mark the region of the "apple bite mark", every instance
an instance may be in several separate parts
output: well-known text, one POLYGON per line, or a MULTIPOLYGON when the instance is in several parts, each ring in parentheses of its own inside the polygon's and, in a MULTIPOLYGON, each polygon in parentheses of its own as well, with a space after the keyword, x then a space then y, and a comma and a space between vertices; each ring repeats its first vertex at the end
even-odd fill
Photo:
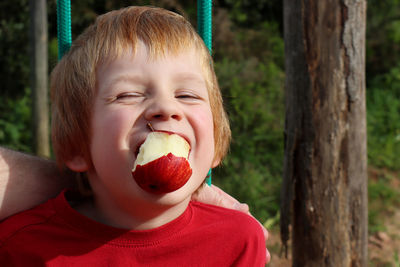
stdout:
POLYGON ((192 173, 192 170, 187 159, 189 155, 190 146, 186 140, 177 134, 160 131, 150 132, 145 141, 140 147, 132 172, 133 177, 139 186, 146 191, 155 194, 160 194, 172 192, 182 187, 189 179, 192 173))

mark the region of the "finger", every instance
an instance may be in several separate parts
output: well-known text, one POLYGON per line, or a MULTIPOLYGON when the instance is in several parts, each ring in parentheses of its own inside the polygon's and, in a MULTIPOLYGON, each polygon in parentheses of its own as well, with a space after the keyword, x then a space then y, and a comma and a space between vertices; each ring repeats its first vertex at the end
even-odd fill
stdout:
POLYGON ((198 189, 192 196, 192 200, 193 200, 207 204, 214 205, 226 208, 233 209, 237 203, 240 203, 238 201, 227 194, 218 188, 219 187, 213 186, 204 185, 198 189))
POLYGON ((241 203, 237 202, 236 204, 235 202, 233 209, 240 211, 244 213, 246 213, 250 215, 251 215, 251 214, 249 210, 249 206, 247 204, 243 203, 241 203))
POLYGON ((234 198, 230 195, 225 192, 217 186, 215 185, 211 185, 210 187, 221 197, 226 199, 226 200, 231 202, 234 203, 239 203, 239 201, 234 198))
POLYGON ((247 214, 251 215, 250 211, 249 210, 249 206, 245 203, 241 203, 237 200, 228 194, 218 187, 214 185, 211 185, 211 188, 218 194, 218 198, 220 198, 222 199, 222 203, 226 203, 228 205, 229 202, 229 206, 225 206, 223 207, 228 208, 240 211, 247 214))

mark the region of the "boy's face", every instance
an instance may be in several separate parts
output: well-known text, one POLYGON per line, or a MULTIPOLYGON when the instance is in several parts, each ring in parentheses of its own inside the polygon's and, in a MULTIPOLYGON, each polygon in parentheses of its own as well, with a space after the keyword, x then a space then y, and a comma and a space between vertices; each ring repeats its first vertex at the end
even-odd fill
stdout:
POLYGON ((100 66, 97 71, 97 94, 94 101, 92 121, 92 134, 90 146, 93 168, 88 171, 91 184, 97 200, 109 209, 118 208, 129 209, 133 212, 144 213, 143 209, 181 204, 189 201, 192 193, 201 185, 209 169, 213 164, 214 148, 213 120, 208 93, 200 61, 196 56, 194 49, 174 55, 168 53, 163 57, 153 59, 149 58, 147 49, 145 45, 139 44, 135 55, 128 51, 116 60, 100 66), (181 188, 173 192, 163 195, 154 195, 142 190, 136 183, 131 173, 139 146, 143 142, 150 131, 147 125, 148 121, 157 130, 174 132, 184 136, 189 140, 191 148, 189 156, 189 160, 193 173, 188 182, 181 188))

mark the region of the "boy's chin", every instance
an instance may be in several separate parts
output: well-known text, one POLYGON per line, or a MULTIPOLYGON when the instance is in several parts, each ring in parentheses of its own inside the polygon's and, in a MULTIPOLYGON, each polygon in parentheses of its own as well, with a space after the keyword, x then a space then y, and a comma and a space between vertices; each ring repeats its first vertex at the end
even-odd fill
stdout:
POLYGON ((150 198, 150 201, 154 201, 155 204, 165 205, 169 206, 176 205, 183 202, 188 201, 191 199, 192 194, 196 191, 198 187, 189 180, 185 185, 176 190, 167 193, 157 194, 151 193, 141 188, 140 189, 143 193, 145 195, 149 198, 150 198))

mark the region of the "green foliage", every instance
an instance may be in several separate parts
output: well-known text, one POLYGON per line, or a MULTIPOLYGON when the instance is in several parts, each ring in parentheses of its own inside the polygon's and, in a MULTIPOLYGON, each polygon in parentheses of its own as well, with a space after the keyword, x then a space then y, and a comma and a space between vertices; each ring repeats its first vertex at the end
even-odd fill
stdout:
POLYGON ((58 47, 57 38, 51 38, 53 39, 49 39, 48 48, 49 66, 50 71, 54 68, 58 61, 58 47))
POLYGON ((241 58, 245 59, 252 56, 256 56, 260 60, 266 62, 272 61, 283 69, 284 53, 284 44, 279 32, 278 25, 276 22, 263 22, 253 29, 238 29, 237 34, 239 41, 242 45, 241 46, 241 58))
MULTIPOLYGON (((367 92, 367 115, 368 147, 368 157, 369 165, 383 169, 400 170, 400 159, 399 155, 400 151, 400 66, 394 66, 389 72, 372 78, 367 92)), ((384 227, 382 217, 391 212, 391 208, 399 205, 400 194, 396 189, 391 186, 391 180, 396 178, 385 175, 380 175, 375 179, 370 179, 368 187, 369 205, 368 224, 369 222, 369 232, 373 233, 379 231, 385 231, 384 227)))
POLYGON ((400 170, 400 159, 399 155, 400 151, 400 67, 396 65, 389 73, 375 77, 371 84, 371 86, 367 91, 367 111, 368 133, 368 155, 369 163, 378 167, 387 167, 394 170, 400 170))
POLYGON ((275 21, 281 23, 282 19, 283 9, 282 11, 283 5, 281 0, 219 0, 221 6, 229 10, 231 19, 238 25, 243 26, 247 28, 254 28, 261 23, 268 21, 275 21))
POLYGON ((369 232, 374 233, 378 231, 384 231, 385 229, 383 225, 382 217, 393 212, 400 203, 400 192, 392 186, 393 179, 398 179, 388 174, 380 174, 375 178, 369 180, 368 187, 369 211, 368 217, 369 227, 369 232))
POLYGON ((0 145, 8 147, 14 149, 27 152, 31 152, 31 148, 32 136, 30 125, 31 117, 31 107, 30 90, 25 89, 25 94, 20 97, 15 99, 7 98, 0 98, 0 145))
POLYGON ((220 86, 226 101, 226 106, 230 118, 233 140, 229 154, 225 160, 222 168, 217 169, 215 182, 240 200, 249 204, 254 215, 259 219, 264 220, 275 215, 279 209, 279 198, 283 157, 283 124, 284 120, 283 89, 283 71, 272 62, 268 63, 259 62, 255 57, 247 60, 238 62, 226 59, 221 62, 216 63, 216 71, 220 81, 220 86))
POLYGON ((0 1, 0 73, 1 85, 0 96, 15 96, 17 97, 24 94, 24 89, 27 85, 29 81, 29 60, 28 53, 29 43, 28 39, 29 19, 29 9, 28 0, 17 0, 13 1, 0 1))
POLYGON ((220 29, 219 34, 224 37, 217 36, 214 40, 215 45, 213 49, 213 56, 215 61, 220 61, 226 58, 234 59, 238 61, 244 61, 251 57, 255 57, 261 61, 266 62, 273 62, 283 69, 284 61, 284 44, 279 29, 279 24, 275 22, 266 22, 259 23, 255 28, 234 28, 235 35, 234 33, 233 37, 230 33, 230 29, 220 29))
POLYGON ((368 0, 367 25, 367 45, 366 50, 367 54, 366 58, 367 78, 367 83, 377 75, 389 72, 392 67, 396 65, 400 56, 400 48, 399 44, 400 38, 400 30, 399 26, 400 18, 400 1, 396 0, 385 1, 377 0, 368 0))

